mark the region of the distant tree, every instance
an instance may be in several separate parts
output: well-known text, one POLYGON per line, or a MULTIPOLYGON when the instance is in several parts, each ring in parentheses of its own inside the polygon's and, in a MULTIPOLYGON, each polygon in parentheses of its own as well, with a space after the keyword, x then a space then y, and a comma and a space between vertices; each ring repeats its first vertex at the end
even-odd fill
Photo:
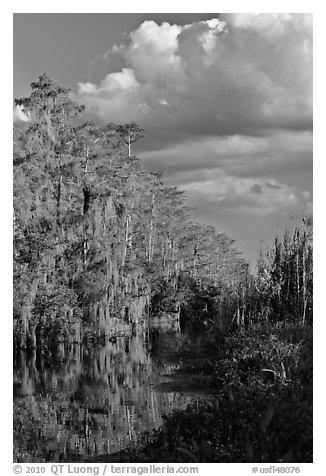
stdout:
POLYGON ((133 122, 126 124, 117 126, 116 131, 122 139, 126 147, 127 145, 128 151, 128 157, 131 157, 131 144, 140 140, 144 137, 144 130, 139 127, 138 125, 133 122))

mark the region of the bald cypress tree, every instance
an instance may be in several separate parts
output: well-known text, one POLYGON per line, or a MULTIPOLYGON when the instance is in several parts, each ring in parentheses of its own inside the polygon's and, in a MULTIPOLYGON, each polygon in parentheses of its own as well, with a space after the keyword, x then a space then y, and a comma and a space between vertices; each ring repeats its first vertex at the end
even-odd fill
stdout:
POLYGON ((142 138, 144 132, 134 123, 122 125, 109 124, 102 126, 82 119, 83 107, 72 101, 68 91, 44 74, 33 84, 30 97, 16 101, 28 118, 27 123, 14 129, 14 162, 15 334, 23 346, 51 336, 59 337, 71 334, 74 322, 91 327, 99 334, 105 335, 117 325, 139 323, 149 311, 167 310, 178 311, 181 305, 200 300, 200 296, 214 285, 230 296, 237 285, 241 263, 233 249, 233 242, 223 234, 216 234, 213 228, 193 223, 183 192, 165 185, 161 175, 148 172, 131 152, 131 144, 142 138), (192 291, 186 290, 185 282, 192 283, 192 291), (188 300, 196 288, 196 296, 188 300))

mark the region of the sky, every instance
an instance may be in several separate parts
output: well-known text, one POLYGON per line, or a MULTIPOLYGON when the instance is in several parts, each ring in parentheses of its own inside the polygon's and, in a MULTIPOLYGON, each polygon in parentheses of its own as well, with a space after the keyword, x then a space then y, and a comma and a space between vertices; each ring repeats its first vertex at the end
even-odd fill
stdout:
MULTIPOLYGON (((235 239, 238 249, 253 262, 258 258, 261 243, 265 246, 272 241, 276 233, 293 226, 294 219, 312 213, 312 14, 225 14, 213 13, 179 14, 57 13, 44 14, 14 14, 13 72, 14 98, 29 96, 31 83, 44 71, 63 86, 71 88, 73 98, 86 106, 89 116, 100 122, 136 122, 147 131, 145 138, 135 146, 135 151, 149 170, 165 171, 165 182, 185 191, 190 206, 195 207, 194 218, 200 222, 212 224, 235 239)), ((15 120, 24 119, 20 111, 15 111, 15 120)))

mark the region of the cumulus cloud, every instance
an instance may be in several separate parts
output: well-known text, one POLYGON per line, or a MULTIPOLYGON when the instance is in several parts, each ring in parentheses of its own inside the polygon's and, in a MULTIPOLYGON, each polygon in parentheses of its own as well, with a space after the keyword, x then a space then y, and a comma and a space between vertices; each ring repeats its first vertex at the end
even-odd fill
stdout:
POLYGON ((165 22, 160 25, 153 21, 144 21, 138 29, 131 33, 130 38, 130 44, 122 50, 124 56, 127 62, 134 70, 142 83, 154 85, 160 88, 170 88, 174 85, 178 85, 183 83, 185 79, 183 68, 181 62, 183 61, 177 53, 178 45, 178 37, 183 28, 178 25, 171 25, 165 22))
POLYGON ((109 54, 119 55, 124 59, 126 67, 120 72, 108 74, 99 86, 88 83, 79 85, 78 96, 104 120, 115 120, 122 117, 127 121, 131 117, 154 130, 164 126, 169 132, 178 123, 187 135, 195 133, 206 134, 250 133, 253 128, 284 128, 298 130, 311 128, 312 106, 311 55, 312 47, 311 14, 228 14, 219 18, 183 26, 166 23, 159 25, 153 21, 146 21, 130 34, 127 44, 115 45, 109 54), (127 80, 127 86, 113 92, 113 86, 117 81, 120 87, 122 80, 127 80), (162 112, 161 97, 169 104, 174 106, 162 112), (119 113, 116 106, 120 102, 119 113))
POLYGON ((116 122, 123 122, 127 119, 126 112, 128 110, 128 121, 137 119, 142 115, 146 115, 149 110, 148 104, 142 100, 143 96, 140 83, 136 79, 134 71, 129 68, 123 68, 121 72, 117 72, 106 75, 99 85, 88 82, 78 84, 77 93, 72 95, 73 98, 82 102, 87 108, 88 112, 105 121, 112 120, 116 122), (106 108, 109 107, 111 117, 109 117, 106 108))
POLYGON ((124 43, 112 47, 104 56, 111 66, 115 64, 123 65, 118 71, 108 73, 100 83, 80 83, 74 97, 87 106, 88 112, 105 122, 114 121, 119 123, 135 121, 146 130, 148 138, 141 142, 140 156, 147 167, 167 171, 168 182, 185 190, 191 204, 200 208, 202 214, 209 218, 227 216, 226 225, 234 217, 252 216, 267 217, 273 214, 308 213, 312 211, 311 194, 312 134, 312 14, 245 14, 220 14, 219 18, 182 25, 145 21, 131 33, 124 43))

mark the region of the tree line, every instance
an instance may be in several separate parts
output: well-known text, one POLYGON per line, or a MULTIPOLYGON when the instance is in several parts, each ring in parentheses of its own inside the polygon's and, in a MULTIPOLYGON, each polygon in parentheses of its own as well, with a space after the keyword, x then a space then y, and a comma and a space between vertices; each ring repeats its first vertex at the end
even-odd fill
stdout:
MULTIPOLYGON (((44 74, 32 86, 31 97, 15 101, 29 119, 14 127, 14 341, 15 348, 34 349, 32 363, 40 348, 53 360, 54 355, 85 348, 71 344, 75 341, 103 338, 141 328, 153 317, 191 320, 192 326, 205 331, 205 336, 214 347, 213 356, 197 371, 204 372, 217 393, 216 405, 207 402, 194 405, 167 418, 162 429, 151 437, 144 447, 118 454, 119 461, 138 462, 173 461, 186 462, 312 462, 312 336, 313 314, 313 235, 311 218, 303 217, 299 224, 282 236, 278 235, 267 250, 262 250, 256 269, 252 270, 235 247, 234 240, 210 226, 194 222, 183 192, 165 184, 162 174, 147 171, 133 152, 133 143, 142 139, 144 131, 134 123, 98 125, 87 120, 83 107, 73 102, 68 91, 44 74)), ((134 358, 144 355, 134 347, 131 364, 125 358, 120 365, 127 366, 127 376, 134 375, 134 358)), ((92 362, 98 370, 108 362, 104 347, 95 347, 104 357, 92 362)), ((25 388, 33 390, 26 369, 22 378, 25 388)), ((24 360, 26 352, 18 352, 24 360)), ((67 365, 63 357, 59 365, 67 365)), ((109 461, 105 453, 101 461, 109 461)), ((73 362, 82 362, 73 355, 73 362)))
POLYGON ((149 172, 132 152, 132 144, 143 137, 143 130, 134 123, 119 125, 111 123, 102 126, 83 118, 85 108, 71 100, 69 91, 44 74, 31 84, 31 96, 16 101, 16 105, 20 107, 29 120, 14 128, 14 334, 16 344, 22 347, 35 346, 47 339, 80 332, 80 328, 90 327, 99 335, 106 335, 109 329, 121 323, 136 326, 153 313, 179 313, 181 309, 197 309, 199 313, 220 312, 248 273, 248 265, 236 250, 232 239, 212 227, 194 222, 182 191, 164 184, 162 174, 149 172))

